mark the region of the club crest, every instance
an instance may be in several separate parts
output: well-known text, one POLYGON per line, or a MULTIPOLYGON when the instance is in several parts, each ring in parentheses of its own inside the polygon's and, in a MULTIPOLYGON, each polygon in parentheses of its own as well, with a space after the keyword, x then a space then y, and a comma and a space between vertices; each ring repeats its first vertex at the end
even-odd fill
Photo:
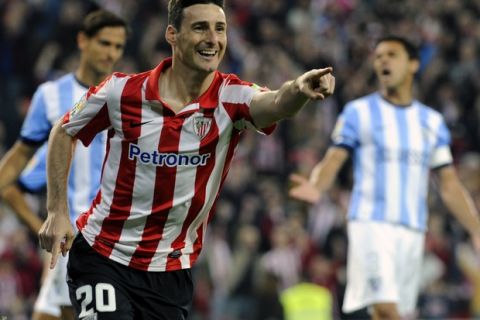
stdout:
POLYGON ((193 128, 196 135, 201 139, 205 137, 209 132, 211 128, 212 120, 211 118, 207 118, 202 116, 198 116, 194 118, 193 123, 193 128))

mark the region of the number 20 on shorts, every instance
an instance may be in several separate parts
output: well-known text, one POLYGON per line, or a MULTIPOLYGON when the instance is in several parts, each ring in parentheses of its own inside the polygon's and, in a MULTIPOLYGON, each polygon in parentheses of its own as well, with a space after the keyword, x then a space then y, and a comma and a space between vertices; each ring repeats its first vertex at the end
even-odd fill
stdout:
POLYGON ((79 301, 81 305, 81 313, 79 314, 79 318, 94 314, 94 309, 98 312, 111 312, 116 311, 116 307, 115 288, 111 284, 107 283, 97 283, 95 286, 95 302, 94 307, 87 308, 93 300, 93 289, 91 285, 86 285, 79 287, 76 291, 76 295, 77 301, 79 301))

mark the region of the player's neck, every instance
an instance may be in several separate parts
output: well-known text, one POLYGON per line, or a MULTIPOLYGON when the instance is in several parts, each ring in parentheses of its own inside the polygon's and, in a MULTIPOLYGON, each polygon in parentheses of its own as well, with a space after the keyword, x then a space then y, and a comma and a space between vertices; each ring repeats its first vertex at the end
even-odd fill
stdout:
POLYGON ((75 72, 75 76, 79 82, 89 87, 98 85, 99 83, 105 79, 107 75, 102 73, 95 72, 86 68, 79 67, 75 72))
POLYGON ((201 74, 190 71, 188 72, 182 72, 181 68, 175 67, 173 65, 165 71, 160 78, 159 85, 160 96, 167 101, 173 101, 183 106, 196 99, 208 89, 214 78, 215 74, 214 72, 207 74, 201 74))
POLYGON ((381 87, 380 92, 383 98, 393 104, 399 106, 407 106, 411 105, 413 99, 412 90, 410 89, 398 89, 382 88, 381 87))

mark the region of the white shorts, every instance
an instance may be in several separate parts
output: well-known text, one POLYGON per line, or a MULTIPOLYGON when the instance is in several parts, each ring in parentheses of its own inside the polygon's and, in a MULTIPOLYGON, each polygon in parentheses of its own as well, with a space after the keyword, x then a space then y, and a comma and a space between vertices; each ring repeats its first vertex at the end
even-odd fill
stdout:
POLYGON ((68 255, 64 258, 61 254, 58 258, 56 266, 53 270, 49 270, 45 278, 34 306, 34 312, 43 313, 58 317, 60 317, 61 313, 60 306, 71 306, 68 287, 66 280, 68 255))
POLYGON ((347 284, 343 308, 344 312, 349 313, 377 303, 397 303, 398 312, 403 316, 410 314, 415 311, 421 276, 421 270, 424 248, 424 233, 398 225, 388 223, 349 221, 348 226, 348 237, 347 284))

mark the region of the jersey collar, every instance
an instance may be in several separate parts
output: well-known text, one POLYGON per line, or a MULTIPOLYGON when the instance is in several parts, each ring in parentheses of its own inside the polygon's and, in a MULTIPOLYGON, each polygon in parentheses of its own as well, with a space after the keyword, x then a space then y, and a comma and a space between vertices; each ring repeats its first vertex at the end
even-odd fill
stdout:
MULTIPOLYGON (((199 108, 210 109, 215 109, 218 105, 219 95, 218 91, 223 81, 223 78, 220 72, 215 71, 215 75, 214 79, 207 90, 199 97, 187 105, 198 104, 199 108)), ((163 71, 172 65, 172 58, 170 57, 161 61, 159 65, 151 71, 147 83, 145 96, 146 100, 153 100, 160 101, 164 106, 168 107, 168 104, 164 102, 160 96, 159 97, 158 86, 160 76, 163 71)))

